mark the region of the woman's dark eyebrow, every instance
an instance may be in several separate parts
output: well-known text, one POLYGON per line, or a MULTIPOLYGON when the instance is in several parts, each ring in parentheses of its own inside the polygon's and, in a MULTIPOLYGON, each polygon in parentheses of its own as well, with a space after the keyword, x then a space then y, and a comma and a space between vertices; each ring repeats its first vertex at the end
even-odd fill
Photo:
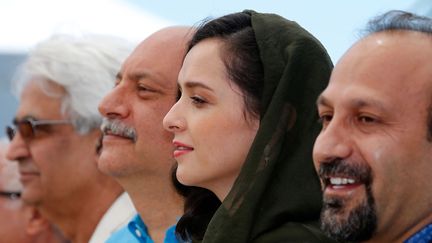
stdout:
POLYGON ((194 88, 198 87, 206 89, 211 91, 215 91, 213 89, 206 85, 200 82, 191 81, 187 81, 186 83, 185 81, 185 87, 190 88, 194 88))

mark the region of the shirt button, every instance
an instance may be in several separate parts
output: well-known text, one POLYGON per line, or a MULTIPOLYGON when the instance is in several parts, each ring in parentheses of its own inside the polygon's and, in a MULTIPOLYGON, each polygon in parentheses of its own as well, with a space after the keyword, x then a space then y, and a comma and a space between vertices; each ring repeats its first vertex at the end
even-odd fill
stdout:
POLYGON ((137 236, 141 238, 142 234, 141 233, 137 228, 135 231, 135 232, 137 236))

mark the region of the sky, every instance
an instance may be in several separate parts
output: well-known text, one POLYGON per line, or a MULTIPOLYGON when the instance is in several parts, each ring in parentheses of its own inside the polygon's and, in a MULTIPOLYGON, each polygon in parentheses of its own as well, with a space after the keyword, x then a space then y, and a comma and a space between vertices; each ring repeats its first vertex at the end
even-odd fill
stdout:
POLYGON ((198 1, 176 1, 168 6, 157 1, 148 1, 130 0, 127 2, 174 22, 188 25, 195 24, 207 17, 218 17, 229 13, 241 11, 245 9, 252 9, 261 12, 276 13, 288 19, 296 21, 319 39, 327 49, 333 61, 337 61, 350 45, 359 38, 359 33, 364 27, 368 20, 372 17, 392 9, 408 10, 420 13, 414 9, 418 6, 414 3, 426 1, 388 0, 368 0, 354 1, 332 0, 249 0, 223 1, 208 0, 198 1))
POLYGON ((369 18, 391 9, 415 10, 415 6, 430 0, 370 0, 354 1, 332 0, 245 0, 225 1, 206 0, 194 1, 188 0, 178 1, 122 0, 0 0, 0 28, 2 32, 2 38, 0 38, 0 52, 19 52, 26 51, 34 44, 46 38, 54 32, 80 32, 84 31, 106 33, 119 35, 136 42, 142 40, 149 34, 162 27, 175 24, 186 25, 193 25, 198 23, 206 17, 218 17, 230 13, 250 9, 262 12, 276 13, 284 17, 297 22, 321 40, 328 50, 333 61, 337 61, 346 49, 358 38, 358 34, 369 18))
MULTIPOLYGON (((153 32, 163 27, 171 25, 197 25, 202 20, 209 17, 217 17, 246 9, 250 9, 260 12, 275 13, 298 23, 318 38, 327 49, 330 56, 335 63, 352 44, 359 38, 361 31, 370 18, 389 10, 395 9, 411 11, 418 14, 432 13, 432 4, 430 0, 363 0, 359 1, 325 0, 238 0, 231 1, 221 0, 202 0, 198 1, 186 0, 181 1, 153 0, 9 0, 0 0, 0 29, 2 33, 0 39, 0 54, 24 54, 37 43, 47 38, 54 33, 66 33, 79 34, 89 32, 116 35, 137 43, 153 32)), ((4 136, 4 126, 10 122, 14 115, 17 104, 16 99, 9 93, 10 73, 6 75, 0 72, 0 103, 2 108, 0 114, 0 136, 4 136)), ((7 68, 12 73, 14 69, 12 63, 5 63, 6 58, 0 58, 0 68, 7 68)))

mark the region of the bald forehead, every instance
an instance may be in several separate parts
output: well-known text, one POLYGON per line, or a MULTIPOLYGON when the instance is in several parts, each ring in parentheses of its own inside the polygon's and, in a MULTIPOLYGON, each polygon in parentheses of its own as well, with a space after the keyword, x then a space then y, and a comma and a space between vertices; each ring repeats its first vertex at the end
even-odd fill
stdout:
POLYGON ((363 56, 370 55, 374 53, 378 55, 407 56, 411 56, 415 59, 429 57, 432 52, 432 36, 421 32, 404 30, 397 30, 393 31, 387 31, 374 33, 362 39, 355 44, 353 46, 342 58, 342 60, 347 56, 357 55, 364 52, 363 56))
POLYGON ((137 77, 145 77, 149 80, 155 81, 159 86, 163 87, 171 92, 177 89, 176 85, 178 73, 181 67, 186 50, 186 46, 192 33, 190 28, 186 27, 168 27, 156 32, 140 43, 123 64, 118 76, 129 80, 138 80, 137 77))
POLYGON ((135 52, 141 52, 146 49, 151 49, 156 48, 160 52, 168 51, 172 53, 175 50, 180 53, 183 54, 186 49, 186 45, 190 38, 192 33, 192 29, 188 27, 167 27, 156 32, 151 35, 138 45, 135 52))
POLYGON ((183 41, 187 42, 190 38, 193 33, 193 29, 189 27, 177 26, 174 26, 170 27, 164 28, 158 31, 157 31, 148 37, 145 41, 149 41, 155 39, 157 39, 157 41, 170 41, 174 39, 178 40, 179 41, 183 41))
MULTIPOLYGON (((378 45, 382 45, 388 43, 398 43, 402 44, 402 42, 406 44, 410 43, 411 44, 418 43, 425 47, 432 45, 432 35, 423 32, 408 30, 389 30, 385 31, 373 33, 365 37, 357 43, 364 43, 368 42, 377 44, 378 45)), ((405 46, 404 50, 415 50, 409 47, 417 47, 417 45, 408 45, 410 46, 405 46)))
POLYGON ((167 27, 156 32, 140 43, 126 60, 122 69, 132 63, 141 67, 145 67, 149 64, 168 63, 176 69, 177 66, 181 66, 186 50, 186 46, 191 36, 192 32, 191 28, 185 27, 167 27))
MULTIPOLYGON (((352 78, 359 77, 369 77, 375 75, 378 77, 384 75, 389 78, 394 76, 395 80, 411 80, 414 76, 419 77, 423 75, 424 78, 417 80, 425 80, 431 82, 430 78, 432 74, 432 37, 424 33, 404 30, 404 31, 381 32, 372 34, 359 41, 351 48, 347 52, 336 65, 332 75, 331 82, 339 79, 339 74, 347 74, 352 78), (389 70, 388 74, 384 70, 389 70)), ((342 75, 345 79, 347 75, 342 75)))

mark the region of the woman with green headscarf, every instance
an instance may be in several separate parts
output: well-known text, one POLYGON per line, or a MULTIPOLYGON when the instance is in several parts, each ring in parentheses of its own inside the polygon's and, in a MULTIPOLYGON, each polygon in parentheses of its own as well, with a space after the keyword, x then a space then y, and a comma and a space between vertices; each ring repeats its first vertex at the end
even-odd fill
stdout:
POLYGON ((178 223, 176 231, 185 241, 222 242, 331 242, 320 232, 318 223, 321 206, 320 184, 313 167, 311 154, 314 140, 320 129, 315 104, 316 98, 327 85, 332 66, 329 56, 319 41, 296 23, 273 14, 263 14, 252 11, 246 11, 228 15, 208 22, 198 28, 191 41, 178 79, 181 96, 164 119, 164 128, 174 133, 174 155, 178 163, 173 175, 175 185, 186 198, 185 213, 178 223))

